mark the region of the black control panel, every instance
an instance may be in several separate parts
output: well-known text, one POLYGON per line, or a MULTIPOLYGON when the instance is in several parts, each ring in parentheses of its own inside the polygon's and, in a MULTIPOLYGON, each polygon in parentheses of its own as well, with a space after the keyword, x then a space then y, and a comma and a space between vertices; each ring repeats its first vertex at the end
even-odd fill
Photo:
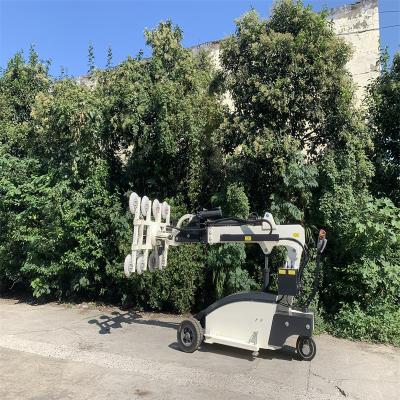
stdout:
POLYGON ((299 286, 299 274, 297 269, 293 269, 280 268, 278 271, 278 294, 283 295, 288 295, 293 296, 297 295, 299 286))

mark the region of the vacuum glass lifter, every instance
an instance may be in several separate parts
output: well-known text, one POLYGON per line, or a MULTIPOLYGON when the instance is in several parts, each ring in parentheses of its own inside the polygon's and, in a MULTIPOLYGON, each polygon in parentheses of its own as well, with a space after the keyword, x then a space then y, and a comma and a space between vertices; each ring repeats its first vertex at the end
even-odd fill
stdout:
MULTIPOLYGON (((222 218, 221 209, 206 210, 182 216, 174 227, 170 225, 170 206, 165 202, 161 204, 158 200, 151 201, 145 196, 141 199, 136 193, 132 193, 129 200, 129 207, 134 217, 133 224, 133 240, 130 254, 125 259, 124 269, 127 276, 135 272, 140 273, 146 270, 152 271, 166 267, 169 246, 177 246, 189 243, 206 243, 210 245, 220 243, 258 243, 265 255, 264 287, 263 291, 242 292, 225 297, 215 302, 192 318, 184 320, 178 328, 177 337, 179 347, 186 352, 194 352, 202 342, 222 344, 250 350, 256 356, 260 348, 267 349, 281 349, 288 338, 293 335, 298 336, 296 347, 299 357, 304 360, 312 360, 316 353, 316 346, 312 336, 314 325, 314 314, 307 309, 299 309, 292 306, 294 296, 298 295, 302 272, 308 257, 305 246, 305 233, 302 225, 277 225, 271 213, 265 213, 264 217, 244 220, 237 218, 222 218), (284 246, 287 250, 286 266, 278 269, 278 293, 267 292, 269 279, 268 256, 275 246, 284 246)), ((317 249, 317 265, 319 269, 320 257, 326 246, 325 232, 321 229, 317 249)))

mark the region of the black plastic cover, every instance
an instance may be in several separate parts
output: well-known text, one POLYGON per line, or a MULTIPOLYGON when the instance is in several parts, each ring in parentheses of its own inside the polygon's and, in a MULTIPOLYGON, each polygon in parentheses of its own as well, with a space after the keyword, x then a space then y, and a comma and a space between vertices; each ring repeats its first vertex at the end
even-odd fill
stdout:
POLYGON ((285 295, 296 296, 298 292, 299 286, 299 275, 298 270, 294 269, 278 269, 278 294, 285 295))

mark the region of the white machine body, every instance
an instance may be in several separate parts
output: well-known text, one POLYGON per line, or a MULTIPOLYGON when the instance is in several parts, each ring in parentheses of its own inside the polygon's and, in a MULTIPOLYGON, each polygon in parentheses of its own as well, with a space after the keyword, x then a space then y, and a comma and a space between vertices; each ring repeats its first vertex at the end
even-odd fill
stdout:
POLYGON ((219 308, 207 316, 206 327, 204 335, 206 343, 216 343, 228 345, 253 351, 257 351, 261 348, 267 349, 276 347, 267 345, 271 329, 273 316, 275 315, 277 304, 246 301, 231 303, 219 308))
POLYGON ((310 336, 314 327, 313 316, 312 312, 305 312, 294 309, 288 305, 281 305, 276 294, 262 292, 244 292, 228 296, 216 302, 198 314, 196 318, 201 321, 204 328, 204 342, 209 343, 215 343, 232 346, 256 352, 260 349, 276 349, 281 348, 289 336, 298 335, 310 336))
POLYGON ((284 246, 287 250, 286 265, 278 271, 278 293, 280 277, 284 291, 278 294, 265 291, 240 293, 229 296, 217 301, 201 312, 194 318, 201 323, 205 342, 223 344, 258 352, 259 349, 276 349, 282 347, 289 336, 296 335, 303 338, 310 338, 314 325, 313 313, 302 310, 297 310, 292 307, 293 296, 297 293, 297 288, 302 256, 305 246, 305 231, 301 225, 277 225, 271 213, 265 213, 264 217, 245 220, 234 218, 224 218, 215 210, 205 210, 195 214, 187 214, 181 217, 175 226, 171 226, 169 205, 165 202, 161 204, 156 200, 151 201, 145 196, 141 199, 136 193, 132 193, 129 201, 130 209, 133 215, 133 235, 131 253, 126 257, 124 268, 127 276, 135 272, 141 273, 147 270, 152 271, 166 267, 169 246, 177 246, 189 243, 207 243, 211 245, 222 243, 258 243, 265 255, 269 255, 275 246, 284 246))

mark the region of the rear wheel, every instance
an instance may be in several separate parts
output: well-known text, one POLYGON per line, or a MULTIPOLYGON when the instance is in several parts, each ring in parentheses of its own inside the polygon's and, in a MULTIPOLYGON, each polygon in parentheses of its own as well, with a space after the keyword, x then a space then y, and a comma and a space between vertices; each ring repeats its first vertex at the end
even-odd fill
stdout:
POLYGON ((178 328, 177 333, 177 341, 180 349, 185 352, 191 353, 198 349, 203 339, 203 333, 202 328, 199 321, 193 318, 189 318, 189 319, 182 321, 178 328))
POLYGON ((299 357, 301 360, 310 361, 315 357, 316 353, 316 345, 314 341, 311 337, 299 336, 296 343, 296 347, 297 353, 299 357))

